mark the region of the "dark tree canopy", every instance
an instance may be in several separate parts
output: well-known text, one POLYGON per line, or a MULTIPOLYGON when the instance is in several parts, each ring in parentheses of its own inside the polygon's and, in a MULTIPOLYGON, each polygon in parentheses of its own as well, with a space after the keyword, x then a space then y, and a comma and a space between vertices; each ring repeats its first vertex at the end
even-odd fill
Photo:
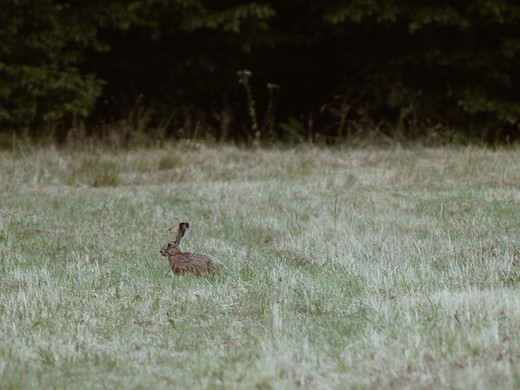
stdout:
POLYGON ((146 111, 148 132, 158 127, 175 136, 205 134, 221 139, 249 139, 256 136, 288 139, 321 136, 335 140, 370 126, 407 137, 421 137, 433 131, 444 131, 496 141, 508 137, 518 137, 520 120, 520 82, 517 70, 520 64, 520 6, 514 0, 410 1, 381 0, 252 2, 233 0, 3 0, 0 5, 0 130, 43 129, 60 125, 66 127, 81 117, 89 123, 117 121, 138 109, 146 111), (240 84, 237 71, 250 70, 249 85, 240 84), (258 114, 259 132, 255 135, 251 128, 251 112, 258 114), (247 87, 256 104, 256 110, 252 112, 247 87))

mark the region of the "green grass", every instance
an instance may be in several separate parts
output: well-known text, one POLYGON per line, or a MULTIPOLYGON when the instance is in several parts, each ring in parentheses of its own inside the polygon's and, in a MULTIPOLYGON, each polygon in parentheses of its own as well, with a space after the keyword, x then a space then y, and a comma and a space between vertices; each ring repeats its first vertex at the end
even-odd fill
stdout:
POLYGON ((167 388, 236 389, 361 388, 459 389, 520 388, 520 149, 491 150, 475 148, 359 150, 300 147, 294 150, 248 150, 230 147, 189 149, 174 145, 158 149, 119 150, 35 148, 27 146, 0 152, 0 389, 85 388, 156 389, 167 388), (173 276, 158 249, 174 237, 179 221, 188 221, 191 228, 182 249, 212 254, 228 265, 229 273, 211 280, 173 276))

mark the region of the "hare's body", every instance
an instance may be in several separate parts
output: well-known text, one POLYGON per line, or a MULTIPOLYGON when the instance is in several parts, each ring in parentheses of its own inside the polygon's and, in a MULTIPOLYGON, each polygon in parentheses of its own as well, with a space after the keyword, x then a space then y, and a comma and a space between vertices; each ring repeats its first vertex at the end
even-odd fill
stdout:
POLYGON ((183 253, 168 256, 168 262, 174 274, 183 274, 188 272, 198 276, 209 276, 213 275, 221 269, 223 268, 223 264, 217 259, 211 256, 199 253, 181 252, 183 253))
POLYGON ((191 273, 198 276, 211 276, 226 268, 222 262, 215 258, 206 254, 186 252, 182 252, 180 245, 181 241, 186 234, 189 228, 189 223, 180 223, 177 237, 175 241, 171 241, 164 245, 160 252, 162 256, 167 256, 170 267, 174 274, 180 275, 186 273, 191 273))

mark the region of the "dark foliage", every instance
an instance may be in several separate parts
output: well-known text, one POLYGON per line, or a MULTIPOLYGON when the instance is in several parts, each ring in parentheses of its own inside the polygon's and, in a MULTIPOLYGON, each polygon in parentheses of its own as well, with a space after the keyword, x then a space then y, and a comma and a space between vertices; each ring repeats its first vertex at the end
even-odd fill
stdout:
POLYGON ((495 142, 518 138, 520 118, 520 82, 517 70, 520 64, 520 6, 511 0, 428 1, 424 2, 379 0, 254 2, 233 0, 111 0, 4 0, 0 5, 0 123, 3 129, 39 131, 60 128, 67 129, 80 118, 90 124, 115 123, 127 118, 147 117, 140 122, 145 131, 175 136, 211 136, 221 140, 281 139, 289 141, 319 138, 334 141, 368 129, 406 138, 418 138, 434 133, 443 133, 495 142), (237 71, 251 70, 248 85, 240 84, 237 71), (250 130, 256 112, 259 125, 258 132, 250 130), (252 112, 247 87, 256 104, 252 112))

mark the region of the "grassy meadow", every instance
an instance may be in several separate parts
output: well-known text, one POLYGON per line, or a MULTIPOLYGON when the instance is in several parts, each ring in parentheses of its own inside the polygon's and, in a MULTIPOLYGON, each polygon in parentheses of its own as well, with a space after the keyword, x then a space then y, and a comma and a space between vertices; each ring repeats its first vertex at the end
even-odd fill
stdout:
POLYGON ((493 150, 473 147, 366 149, 299 147, 289 150, 252 150, 228 146, 192 148, 185 144, 126 150, 18 146, 0 153, 0 389, 390 389, 511 389, 520 388, 520 148, 493 150), (212 279, 173 276, 158 249, 175 236, 180 221, 190 222, 190 232, 182 244, 184 250, 211 254, 226 264, 230 272, 212 279))

